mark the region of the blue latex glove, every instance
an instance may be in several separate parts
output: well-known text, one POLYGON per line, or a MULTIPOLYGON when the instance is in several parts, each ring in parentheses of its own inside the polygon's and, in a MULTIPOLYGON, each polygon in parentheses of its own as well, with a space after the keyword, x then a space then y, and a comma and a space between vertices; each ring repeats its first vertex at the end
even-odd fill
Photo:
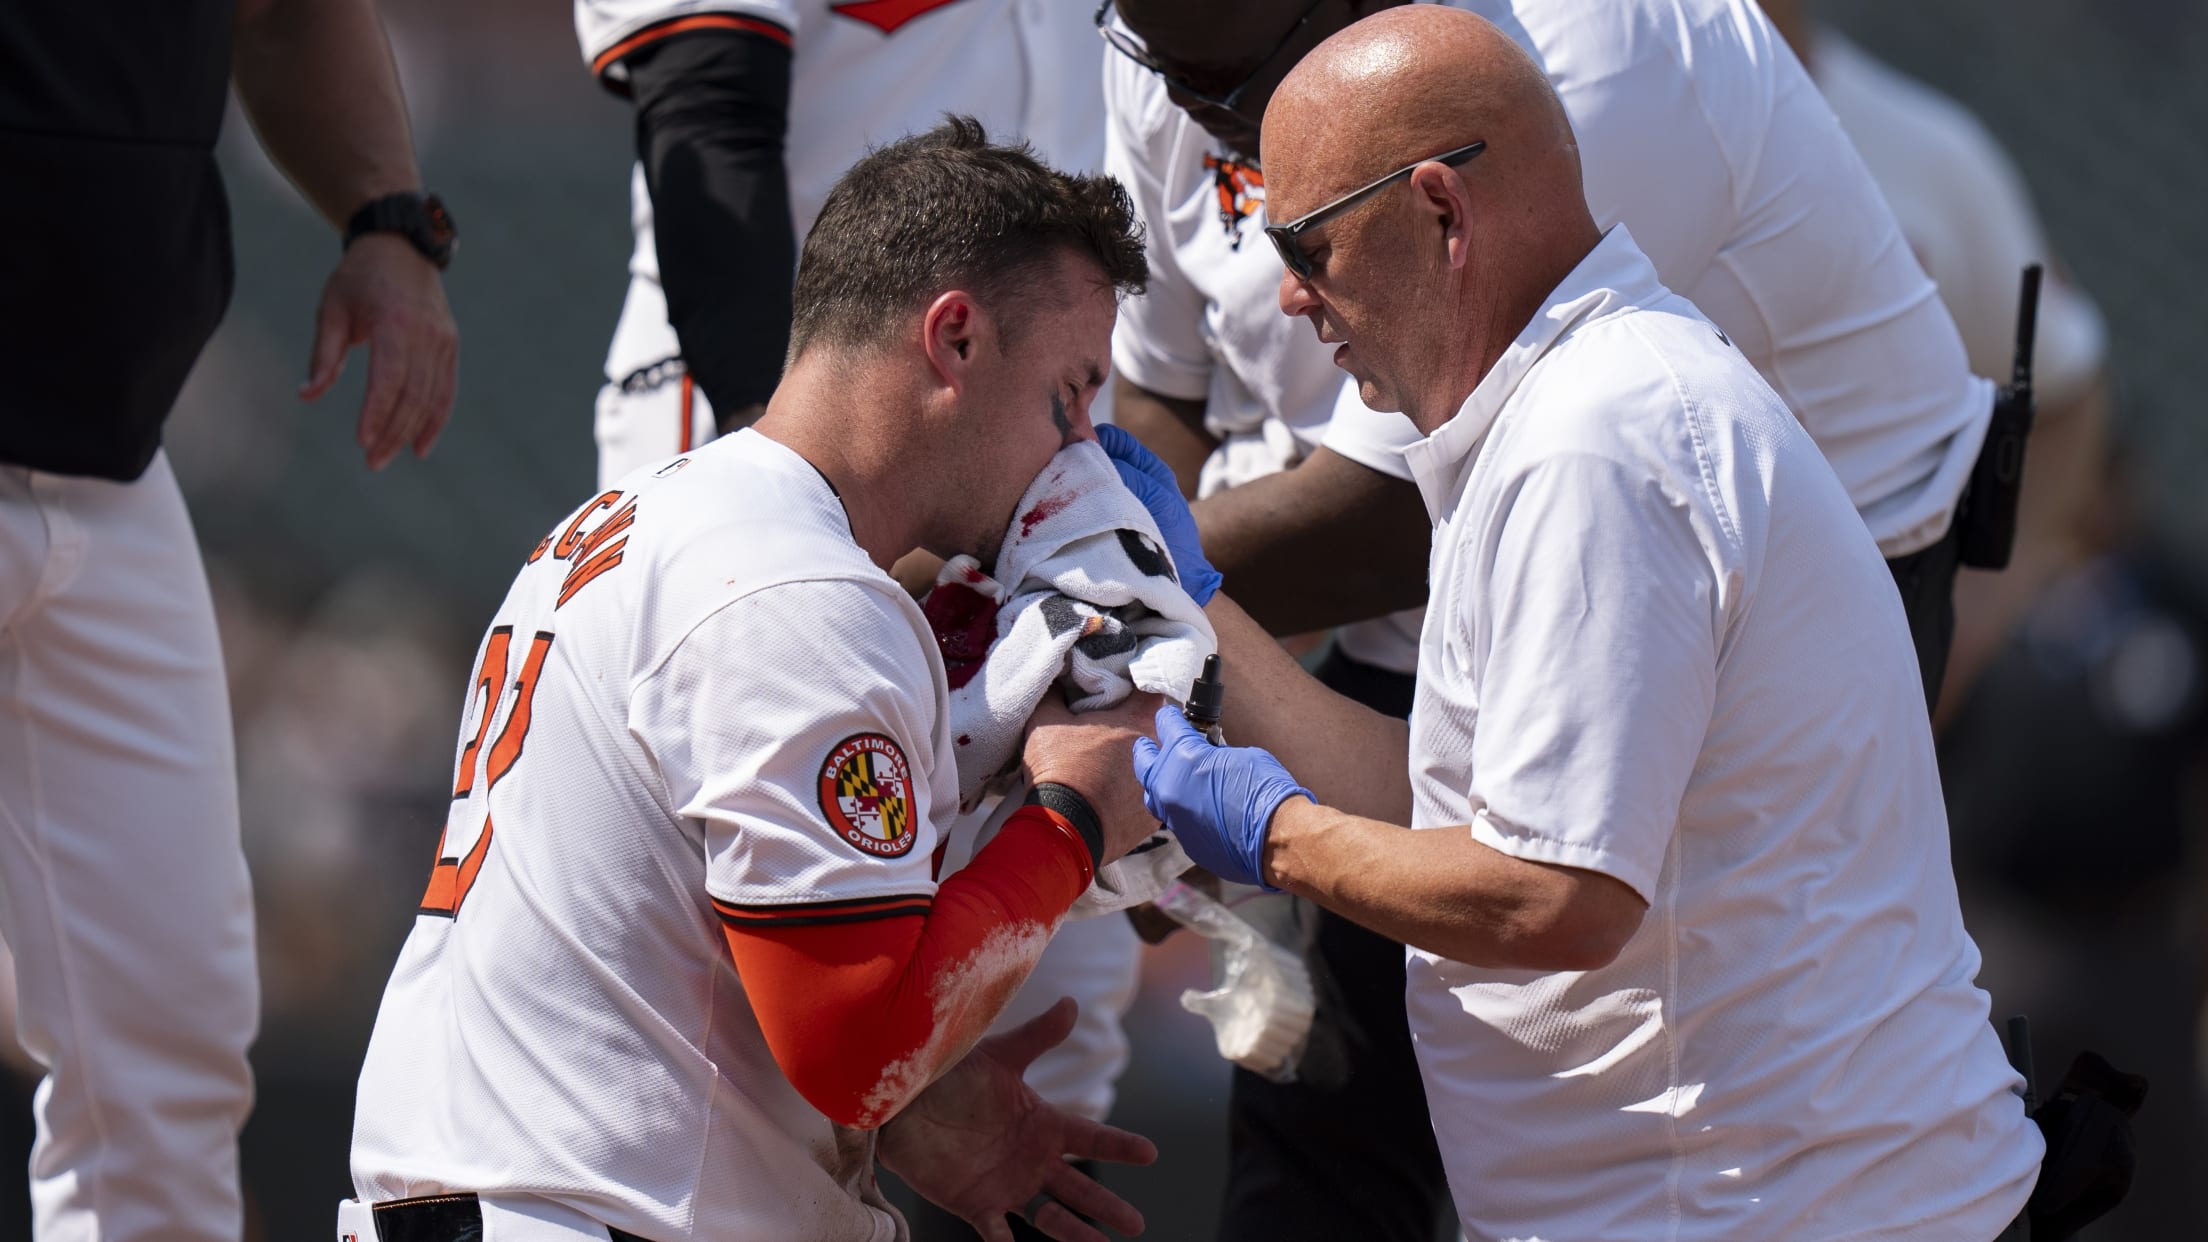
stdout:
POLYGON ((1271 889, 1262 879, 1263 852, 1273 813, 1291 796, 1312 797, 1269 752, 1258 748, 1215 747, 1188 723, 1177 706, 1167 705, 1155 717, 1157 740, 1139 738, 1134 745, 1134 770, 1145 791, 1145 806, 1177 839, 1194 862, 1224 879, 1271 889))
POLYGON ((1139 498, 1159 529, 1182 586, 1199 606, 1208 604, 1224 580, 1203 554, 1197 527, 1171 470, 1132 434, 1108 424, 1096 428, 1097 437, 1128 489, 1139 498))

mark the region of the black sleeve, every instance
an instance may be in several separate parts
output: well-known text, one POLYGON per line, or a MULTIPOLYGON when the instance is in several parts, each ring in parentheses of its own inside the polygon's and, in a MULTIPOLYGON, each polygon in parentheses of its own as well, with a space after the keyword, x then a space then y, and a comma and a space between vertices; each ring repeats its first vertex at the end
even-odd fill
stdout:
POLYGON ((748 30, 685 30, 651 42, 624 58, 637 113, 637 141, 653 204, 658 261, 670 319, 689 370, 726 430, 737 413, 766 401, 779 381, 789 336, 796 247, 784 151, 790 92, 791 50, 784 42, 748 30))

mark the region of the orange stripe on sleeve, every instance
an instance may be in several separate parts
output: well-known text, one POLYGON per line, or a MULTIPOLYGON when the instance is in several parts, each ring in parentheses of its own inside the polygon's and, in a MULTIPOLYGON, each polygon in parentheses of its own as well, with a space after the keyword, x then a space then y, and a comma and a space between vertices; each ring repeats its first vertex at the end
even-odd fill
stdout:
POLYGON ((694 393, 694 379, 686 372, 681 379, 680 400, 680 424, 678 452, 687 453, 693 449, 694 393))
POLYGON ((593 75, 603 75, 608 67, 645 46, 676 34, 699 29, 726 29, 762 35, 790 48, 794 45, 790 32, 771 22, 736 14, 716 13, 679 18, 649 26, 621 40, 593 59, 591 69, 593 75))

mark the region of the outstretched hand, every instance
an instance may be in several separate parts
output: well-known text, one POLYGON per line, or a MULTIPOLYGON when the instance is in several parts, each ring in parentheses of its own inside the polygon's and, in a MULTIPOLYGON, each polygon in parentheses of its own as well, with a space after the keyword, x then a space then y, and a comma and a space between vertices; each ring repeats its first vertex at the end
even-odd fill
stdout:
POLYGON ((1087 1216, 1126 1236, 1140 1234, 1145 1224, 1138 1210, 1067 1162, 1071 1158, 1146 1165, 1156 1160, 1156 1146, 1141 1136, 1061 1111, 1042 1100, 1021 1078, 1027 1064, 1071 1034, 1078 1007, 1063 998, 1051 1009, 1007 1033, 985 1039, 879 1131, 878 1158, 919 1194, 965 1220, 988 1242, 1014 1242, 1005 1218, 1046 1196, 1029 1220, 1058 1242, 1107 1242, 1106 1236, 1081 1218, 1087 1216))
POLYGON ((457 333, 437 268, 398 235, 378 233, 359 237, 348 249, 325 285, 318 310, 308 378, 299 390, 302 400, 317 400, 337 382, 348 350, 361 343, 369 347, 369 370, 355 437, 371 469, 381 470, 405 446, 425 457, 450 417, 456 385, 458 346, 457 333))

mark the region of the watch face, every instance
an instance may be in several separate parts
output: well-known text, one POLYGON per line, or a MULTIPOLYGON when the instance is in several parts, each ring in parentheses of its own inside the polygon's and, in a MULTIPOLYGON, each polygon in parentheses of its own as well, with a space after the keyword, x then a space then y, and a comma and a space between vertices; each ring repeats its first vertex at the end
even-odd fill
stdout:
POLYGON ((450 248, 457 238, 457 228, 441 200, 436 195, 425 195, 422 201, 432 240, 440 248, 450 248))

